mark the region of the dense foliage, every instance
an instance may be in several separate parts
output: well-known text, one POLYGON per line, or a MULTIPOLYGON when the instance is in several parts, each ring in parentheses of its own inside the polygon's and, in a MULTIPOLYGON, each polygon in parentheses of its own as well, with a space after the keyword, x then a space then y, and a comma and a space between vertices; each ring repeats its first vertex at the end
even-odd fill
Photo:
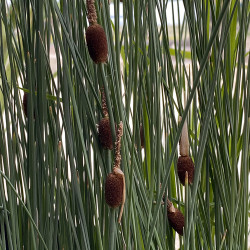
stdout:
MULTIPOLYGON (((107 0, 96 0, 95 5, 98 27, 94 18, 92 27, 101 30, 102 36, 91 37, 87 47, 86 32, 88 24, 86 0, 0 0, 0 234, 0 249, 7 249, 188 249, 247 249, 249 204, 248 181, 249 172, 250 88, 249 38, 250 4, 248 0, 190 0, 186 1, 136 0, 115 0, 110 6, 107 0), (193 183, 182 185, 178 177, 177 164, 179 154, 178 143, 186 120, 189 143, 189 154, 195 166, 193 183), (113 170, 111 182, 116 184, 115 173, 121 178, 124 172, 126 197, 121 223, 117 223, 120 207, 110 208, 105 201, 105 179, 113 170), (123 122, 123 135, 121 139, 121 165, 113 171, 116 147, 108 146, 113 150, 103 149, 98 134, 98 124, 102 118, 109 119, 110 128, 104 127, 108 139, 115 143, 118 123, 123 122), (105 52, 100 59, 92 45, 99 40, 105 43, 103 29, 106 34, 108 55, 107 62, 105 52), (184 232, 180 223, 176 227, 181 236, 173 230, 175 217, 181 219, 183 213, 185 220, 184 232), (108 115, 103 113, 102 91, 106 98, 105 103, 108 115), (88 47, 93 50, 90 58, 88 47), (110 14, 113 7, 114 17, 110 14)), ((124 197, 122 182, 118 182, 119 194, 117 206, 121 204, 124 197)))

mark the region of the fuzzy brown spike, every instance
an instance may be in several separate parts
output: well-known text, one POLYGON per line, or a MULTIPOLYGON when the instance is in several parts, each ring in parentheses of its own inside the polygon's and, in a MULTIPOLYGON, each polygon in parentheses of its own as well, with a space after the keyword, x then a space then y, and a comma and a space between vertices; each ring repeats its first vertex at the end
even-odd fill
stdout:
POLYGON ((120 123, 117 130, 117 136, 115 144, 115 155, 114 168, 120 168, 121 158, 120 150, 121 148, 121 140, 123 133, 123 124, 121 121, 120 123))
POLYGON ((103 88, 101 89, 102 103, 102 110, 104 117, 99 123, 98 128, 99 141, 104 149, 113 149, 113 144, 111 130, 110 122, 109 117, 108 110, 106 102, 106 96, 103 88))
POLYGON ((96 24, 91 25, 87 28, 86 33, 86 38, 89 54, 92 60, 97 64, 106 62, 108 58, 108 46, 105 32, 102 26, 96 23, 96 24))
POLYGON ((108 48, 106 36, 105 32, 102 26, 97 23, 97 16, 95 7, 94 0, 87 0, 87 10, 88 14, 87 16, 90 26, 87 28, 86 33, 86 37, 87 45, 90 56, 92 59, 96 64, 100 63, 104 63, 107 61, 108 55, 108 48))
POLYGON ((121 156, 120 152, 121 148, 121 140, 123 133, 123 124, 124 123, 120 122, 119 126, 118 126, 115 145, 115 154, 114 167, 112 173, 109 174, 106 179, 105 186, 105 198, 106 202, 110 207, 115 208, 121 205, 120 214, 119 213, 118 223, 122 222, 121 221, 126 196, 125 179, 124 175, 121 169, 120 170, 121 156))
POLYGON ((109 117, 105 117, 99 122, 98 129, 98 135, 101 146, 105 149, 113 150, 113 144, 111 130, 110 122, 109 117))
POLYGON ((121 205, 123 201, 123 192, 124 188, 123 179, 123 174, 121 170, 117 172, 117 168, 114 168, 112 173, 109 174, 106 179, 105 188, 105 198, 106 202, 110 207, 115 208, 121 205))
POLYGON ((167 200, 167 213, 170 226, 175 230, 178 234, 183 235, 183 230, 185 223, 185 219, 183 215, 180 210, 174 207, 172 203, 168 198, 167 200))
POLYGON ((186 156, 181 156, 178 158, 177 165, 177 170, 180 181, 183 184, 181 185, 185 185, 185 179, 186 171, 188 174, 188 184, 189 184, 193 183, 194 173, 194 164, 191 158, 192 157, 186 156))
POLYGON ((87 17, 90 25, 98 23, 97 22, 97 17, 95 5, 95 0, 87 0, 87 13, 88 11, 87 17))

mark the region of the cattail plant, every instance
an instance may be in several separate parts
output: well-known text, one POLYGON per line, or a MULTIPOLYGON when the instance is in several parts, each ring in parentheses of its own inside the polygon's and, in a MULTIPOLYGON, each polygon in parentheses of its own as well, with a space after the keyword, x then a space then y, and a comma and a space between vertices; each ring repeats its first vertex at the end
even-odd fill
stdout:
MULTIPOLYGON (((181 185, 185 185, 185 174, 187 171, 188 175, 188 182, 189 184, 193 183, 194 173, 194 164, 190 156, 189 155, 189 145, 188 132, 187 123, 185 120, 183 127, 179 143, 180 157, 178 158, 177 165, 177 170, 180 181, 183 184, 181 185)), ((179 117, 179 122, 181 121, 181 117, 179 117)))
POLYGON ((125 178, 123 173, 121 169, 120 170, 121 156, 120 152, 121 144, 121 138, 123 134, 123 124, 124 123, 120 122, 117 132, 117 137, 115 145, 115 157, 113 171, 107 176, 105 184, 105 198, 106 202, 110 207, 115 208, 121 205, 120 214, 119 213, 118 223, 120 223, 123 211, 125 200, 125 178))
POLYGON ((183 235, 183 230, 185 223, 184 215, 182 213, 179 209, 175 208, 171 201, 168 198, 167 200, 167 212, 168 220, 170 225, 179 235, 183 235))
POLYGON ((250 122, 249 118, 250 82, 250 16, 248 0, 232 1, 139 1, 117 0, 108 5, 108 0, 58 1, 10 0, 0 0, 0 194, 0 249, 176 249, 175 244, 181 249, 248 249, 249 238, 249 148, 250 122), (117 133, 120 120, 125 124, 122 139, 122 167, 114 167, 114 161, 117 133), (99 85, 105 87, 108 110, 100 108, 101 96, 99 85), (123 225, 117 223, 120 211, 125 199, 125 181, 127 195, 122 218, 123 225), (183 130, 176 123, 176 113, 182 115, 183 130), (165 201, 162 206, 163 191, 167 191, 165 201), (183 229, 183 218, 179 210, 183 213, 186 221, 183 229), (183 188, 185 173, 189 175, 183 188), (167 197, 171 202, 167 210, 167 197), (171 20, 167 17, 176 12, 171 20), (177 232, 183 232, 183 239, 177 232))
POLYGON ((105 32, 102 26, 97 23, 97 18, 94 0, 87 0, 87 7, 88 15, 87 15, 90 26, 87 28, 86 33, 86 37, 87 45, 90 56, 92 59, 96 64, 100 63, 104 63, 107 61, 108 53, 108 48, 106 36, 105 32))
POLYGON ((111 129, 110 122, 107 105, 106 101, 106 97, 103 88, 101 92, 102 96, 102 111, 104 116, 105 117, 101 119, 98 125, 98 133, 99 141, 103 149, 107 149, 111 150, 113 149, 113 145, 111 129))

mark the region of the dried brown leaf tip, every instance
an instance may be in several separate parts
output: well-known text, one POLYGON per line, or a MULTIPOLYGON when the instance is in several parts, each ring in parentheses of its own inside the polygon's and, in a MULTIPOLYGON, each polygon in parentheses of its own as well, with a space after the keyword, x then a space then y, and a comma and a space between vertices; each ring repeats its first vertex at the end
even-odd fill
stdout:
POLYGON ((188 175, 188 184, 189 184, 193 183, 194 173, 194 164, 191 158, 192 157, 186 156, 181 156, 178 158, 177 165, 177 170, 180 181, 183 184, 181 185, 185 185, 185 174, 187 171, 188 175))
MULTIPOLYGON (((189 145, 188 132, 187 121, 185 121, 182 129, 181 136, 179 141, 179 145, 180 155, 183 156, 189 156, 189 145)), ((179 123, 182 119, 182 117, 179 117, 179 123)))
MULTIPOLYGON (((23 107, 23 110, 26 117, 28 118, 28 104, 29 106, 28 93, 26 92, 24 92, 22 103, 23 107)), ((35 119, 35 111, 34 109, 33 115, 33 119, 35 119)))
POLYGON ((170 225, 178 234, 183 235, 183 230, 185 223, 184 215, 182 214, 180 210, 174 207, 170 200, 167 200, 167 210, 168 220, 170 225))
POLYGON ((121 156, 120 152, 121 144, 121 138, 123 134, 123 125, 121 121, 120 123, 117 132, 117 139, 115 145, 115 158, 113 171, 107 176, 105 184, 105 198, 106 202, 110 207, 115 208, 121 205, 121 208, 118 220, 119 224, 120 223, 123 211, 125 200, 126 195, 125 190, 126 192, 125 185, 125 178, 123 173, 121 169, 120 170, 121 156))
POLYGON ((104 63, 107 61, 108 55, 108 48, 106 36, 105 32, 102 26, 97 23, 97 18, 94 0, 87 0, 88 21, 89 21, 90 26, 87 28, 86 33, 86 37, 87 45, 90 56, 92 59, 96 64, 100 63, 104 63))
POLYGON ((28 95, 25 91, 23 97, 23 101, 22 105, 23 103, 23 108, 25 116, 27 117, 28 116, 27 107, 28 99, 28 95))

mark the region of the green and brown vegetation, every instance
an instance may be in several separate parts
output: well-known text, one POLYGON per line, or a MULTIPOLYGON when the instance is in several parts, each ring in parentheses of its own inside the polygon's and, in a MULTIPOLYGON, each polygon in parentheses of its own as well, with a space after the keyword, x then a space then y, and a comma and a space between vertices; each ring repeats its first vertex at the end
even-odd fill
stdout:
POLYGON ((89 250, 140 249, 217 249, 241 250, 248 248, 249 184, 250 156, 249 152, 250 110, 250 31, 250 4, 248 0, 165 0, 114 0, 109 4, 109 0, 0 0, 0 249, 84 249, 89 250), (188 146, 181 150, 181 166, 177 167, 180 151, 178 145, 183 133, 188 146), (186 159, 191 164, 189 177, 183 169, 186 159), (112 7, 115 14, 111 16, 112 7), (182 19, 181 10, 185 13, 182 19))

